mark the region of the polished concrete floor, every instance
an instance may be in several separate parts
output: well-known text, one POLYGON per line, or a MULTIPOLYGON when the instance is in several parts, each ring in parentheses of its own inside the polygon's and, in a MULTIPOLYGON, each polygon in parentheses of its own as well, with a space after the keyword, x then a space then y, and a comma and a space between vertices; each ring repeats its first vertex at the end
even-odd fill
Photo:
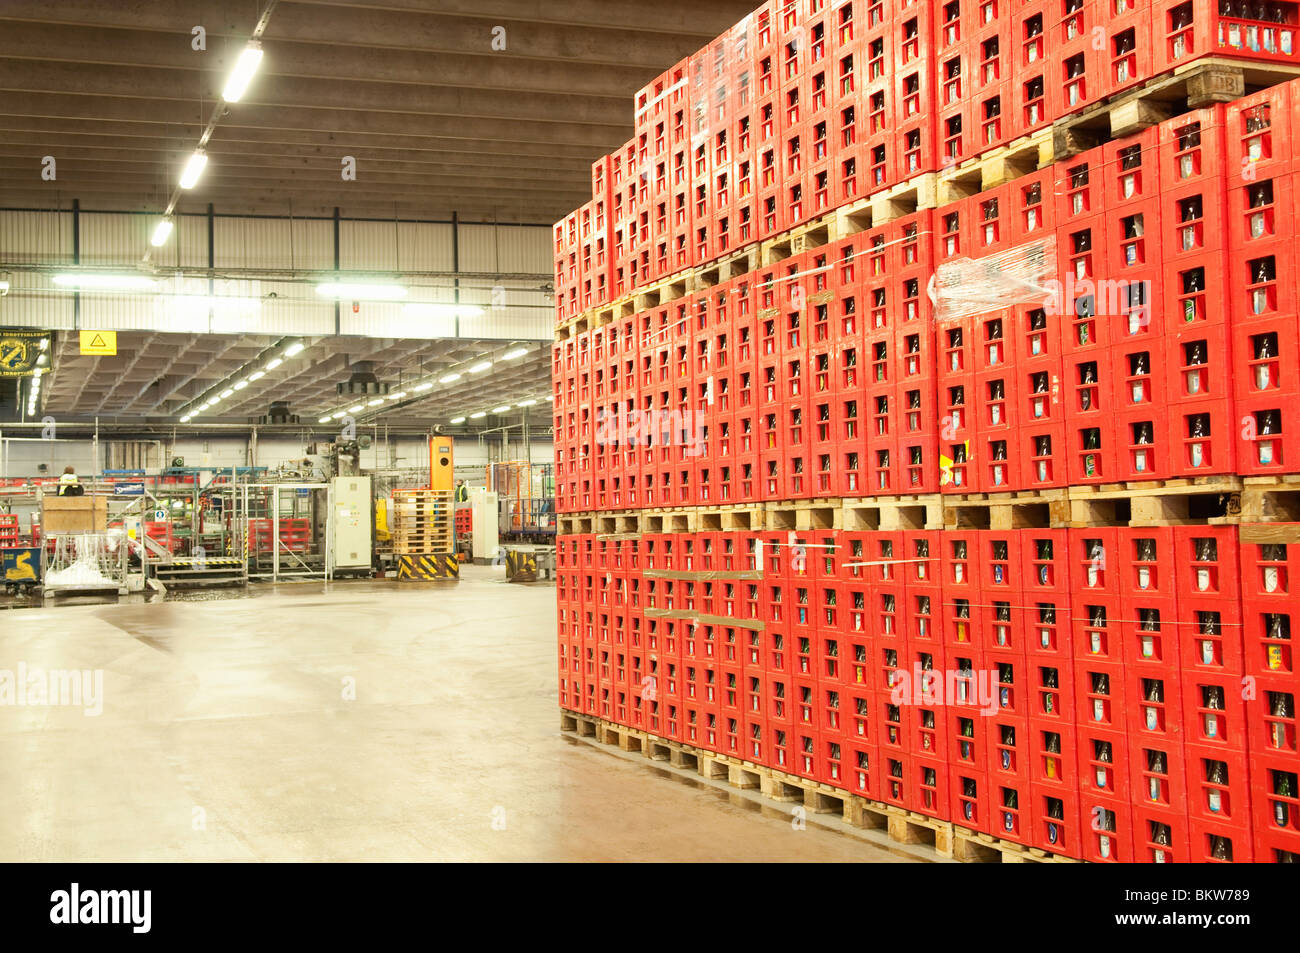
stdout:
POLYGON ((554 655, 554 588, 505 584, 495 567, 468 567, 458 587, 411 588, 376 581, 249 588, 247 598, 11 610, 0 614, 0 680, 56 670, 102 670, 102 713, 93 716, 80 707, 25 704, 20 692, 0 695, 0 861, 302 860, 537 860, 904 861, 925 853, 894 849, 882 838, 841 832, 842 822, 814 816, 794 824, 788 809, 696 780, 559 732, 554 655))

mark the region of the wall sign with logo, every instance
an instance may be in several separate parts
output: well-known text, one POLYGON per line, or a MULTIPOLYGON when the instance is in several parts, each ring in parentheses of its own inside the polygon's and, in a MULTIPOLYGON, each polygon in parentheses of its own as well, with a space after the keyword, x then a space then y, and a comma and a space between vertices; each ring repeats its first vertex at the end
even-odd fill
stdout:
POLYGON ((40 354, 40 341, 48 336, 49 331, 31 330, 14 330, 0 329, 0 377, 24 377, 31 376, 37 365, 37 360, 40 354))

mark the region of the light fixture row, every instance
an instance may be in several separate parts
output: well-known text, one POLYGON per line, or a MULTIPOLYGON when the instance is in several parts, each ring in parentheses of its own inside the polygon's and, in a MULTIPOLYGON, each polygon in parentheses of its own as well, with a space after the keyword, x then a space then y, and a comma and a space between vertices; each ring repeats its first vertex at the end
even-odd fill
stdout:
MULTIPOLYGON (((146 275, 128 274, 66 272, 55 274, 52 279, 55 285, 85 290, 120 291, 145 291, 157 289, 159 281, 146 275)), ((407 294, 405 286, 328 281, 317 284, 316 293, 323 297, 346 300, 369 300, 390 301, 399 299, 407 294)), ((411 302, 402 306, 402 316, 410 318, 463 317, 481 316, 486 311, 480 306, 455 303, 429 302, 411 302)))
MULTIPOLYGON (((261 42, 251 39, 239 56, 223 89, 222 97, 225 103, 237 103, 246 92, 263 59, 261 42)), ((179 185, 184 190, 193 189, 198 183, 208 163, 208 158, 202 141, 189 158, 181 174, 179 185)), ((166 243, 173 231, 173 223, 170 214, 160 220, 153 230, 150 241, 153 247, 160 247, 166 243)))
POLYGON ((290 358, 302 352, 306 346, 300 341, 295 341, 257 370, 202 399, 202 402, 179 417, 179 423, 188 423, 195 417, 207 411, 212 407, 264 377, 281 366, 286 358, 290 358))
MULTIPOLYGON (((493 359, 483 358, 465 369, 463 373, 453 368, 436 379, 427 379, 410 387, 411 391, 422 394, 432 389, 436 383, 446 385, 454 383, 462 378, 465 374, 478 375, 490 370, 494 365, 493 359)), ((358 404, 352 407, 330 413, 323 414, 317 421, 323 425, 351 414, 363 412, 367 409, 383 405, 386 401, 393 402, 407 398, 410 394, 406 390, 372 400, 365 404, 358 404)), ((503 361, 516 360, 529 353, 529 347, 515 347, 502 354, 497 360, 503 361)), ((506 406, 493 411, 493 413, 509 411, 512 407, 506 406)))
MULTIPOLYGON (((515 408, 525 408, 537 405, 540 401, 535 398, 528 398, 511 405, 506 405, 486 411, 480 411, 464 416, 453 418, 448 423, 455 424, 465 423, 467 419, 481 419, 490 414, 497 415, 515 408)), ((543 400, 553 402, 553 396, 547 395, 543 400)))
POLYGON ((39 340, 39 353, 36 362, 36 366, 33 370, 29 387, 27 407, 27 417, 34 417, 39 401, 39 394, 43 376, 47 371, 49 340, 48 336, 39 340))

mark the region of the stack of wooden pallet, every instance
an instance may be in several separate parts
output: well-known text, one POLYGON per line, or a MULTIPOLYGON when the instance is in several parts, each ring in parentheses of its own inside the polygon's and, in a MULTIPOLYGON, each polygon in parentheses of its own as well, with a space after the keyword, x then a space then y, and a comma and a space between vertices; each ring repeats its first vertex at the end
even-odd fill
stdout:
POLYGON ((447 490, 413 489, 395 489, 392 494, 392 550, 397 557, 398 579, 434 579, 458 577, 458 563, 455 556, 453 491, 447 490))

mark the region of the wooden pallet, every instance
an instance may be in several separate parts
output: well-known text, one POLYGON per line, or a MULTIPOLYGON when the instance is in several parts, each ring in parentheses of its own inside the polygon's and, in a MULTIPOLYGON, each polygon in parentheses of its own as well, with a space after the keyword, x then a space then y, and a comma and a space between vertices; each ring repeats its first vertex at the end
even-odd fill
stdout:
POLYGON ((640 752, 649 760, 680 770, 691 771, 708 780, 721 781, 738 790, 750 790, 775 803, 801 805, 807 813, 840 817, 847 826, 860 829, 878 829, 897 845, 929 845, 940 857, 953 858, 952 824, 947 822, 860 797, 848 791, 805 778, 621 725, 591 715, 561 709, 560 730, 629 752, 640 752))
POLYGON ((761 245, 757 242, 752 242, 739 249, 734 250, 704 265, 698 266, 692 271, 692 290, 696 292, 703 291, 735 278, 757 270, 761 267, 761 245))
POLYGON ((453 549, 451 545, 453 537, 451 533, 439 533, 437 534, 404 534, 393 537, 392 548, 394 552, 408 553, 449 552, 453 549))
POLYGON ((936 207, 960 201, 978 193, 1004 184, 1052 164, 1054 160, 1052 128, 1049 126, 990 150, 945 169, 938 174, 936 207))
POLYGON ((1244 524, 1267 523, 1300 523, 1300 474, 1288 474, 1275 477, 1243 477, 1239 500, 1240 521, 1244 524))
POLYGON ((944 496, 943 525, 945 529, 978 529, 1011 530, 1025 528, 1054 528, 1068 525, 1070 516, 1067 488, 1050 490, 944 496))
POLYGON ((1001 839, 954 824, 953 829, 953 859, 968 863, 1082 863, 1081 860, 1047 852, 1040 849, 1001 839))
POLYGON ((1168 74, 1163 74, 1138 87, 1124 91, 1057 121, 1052 128, 1052 152, 1056 161, 1074 156, 1111 140, 1136 133, 1189 110, 1240 99, 1250 90, 1264 88, 1300 76, 1300 67, 1277 63, 1256 62, 1229 58, 1208 57, 1193 61, 1168 74))
POLYGON ((859 499, 845 499, 840 503, 842 510, 841 527, 849 531, 887 531, 937 529, 942 528, 944 499, 939 493, 892 497, 871 497, 859 499))
POLYGON ((1218 475, 994 493, 958 494, 936 493, 923 495, 779 500, 728 505, 667 507, 559 514, 557 520, 559 535, 586 534, 739 531, 866 531, 1057 528, 1101 526, 1140 527, 1274 523, 1300 523, 1300 473, 1261 477, 1218 475))
POLYGON ((1108 526, 1158 527, 1194 523, 1227 524, 1239 522, 1241 513, 1241 478, 1229 475, 1069 487, 1067 527, 1108 526))
POLYGON ((763 529, 768 532, 781 531, 802 532, 824 530, 837 530, 843 528, 843 511, 836 500, 808 500, 763 505, 763 529))

